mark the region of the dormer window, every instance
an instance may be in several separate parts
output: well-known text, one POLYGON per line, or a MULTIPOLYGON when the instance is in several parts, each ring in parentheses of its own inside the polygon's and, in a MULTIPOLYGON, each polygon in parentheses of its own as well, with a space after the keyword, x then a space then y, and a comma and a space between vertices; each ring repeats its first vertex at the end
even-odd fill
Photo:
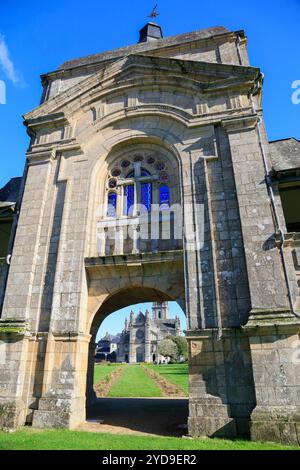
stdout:
POLYGON ((296 182, 293 184, 289 183, 280 185, 279 188, 285 220, 288 233, 289 232, 300 232, 300 212, 299 208, 300 194, 300 185, 296 182))

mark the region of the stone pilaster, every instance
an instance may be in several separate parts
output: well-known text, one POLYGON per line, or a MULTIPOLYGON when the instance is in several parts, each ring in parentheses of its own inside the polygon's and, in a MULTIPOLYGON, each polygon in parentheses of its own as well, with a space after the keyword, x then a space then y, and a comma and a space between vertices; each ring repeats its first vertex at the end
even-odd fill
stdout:
POLYGON ((287 293, 287 289, 280 254, 275 242, 275 230, 270 201, 265 181, 265 168, 257 131, 257 122, 258 116, 254 115, 243 118, 233 118, 222 121, 227 133, 229 141, 241 224, 246 261, 251 310, 290 309, 287 293))
POLYGON ((256 399, 256 406, 251 415, 251 439, 261 441, 275 441, 292 444, 300 444, 300 407, 299 400, 300 378, 300 320, 285 312, 257 312, 250 317, 248 324, 243 328, 249 339, 256 399))
POLYGON ((90 340, 90 336, 79 335, 74 332, 63 332, 49 335, 48 338, 41 397, 38 402, 38 409, 34 412, 32 425, 39 428, 50 428, 54 427, 73 428, 85 421, 86 389, 86 373, 88 365, 88 353, 90 340))
POLYGON ((25 322, 17 321, 0 320, 0 366, 1 370, 0 379, 0 428, 14 428, 24 425, 26 421, 27 405, 28 375, 32 357, 32 346, 25 322))
POLYGON ((189 347, 190 397, 189 406, 189 432, 190 436, 205 437, 203 436, 233 438, 238 436, 248 437, 250 433, 250 414, 255 405, 255 399, 248 339, 239 329, 225 329, 222 339, 218 339, 218 330, 188 331, 187 336, 189 347))

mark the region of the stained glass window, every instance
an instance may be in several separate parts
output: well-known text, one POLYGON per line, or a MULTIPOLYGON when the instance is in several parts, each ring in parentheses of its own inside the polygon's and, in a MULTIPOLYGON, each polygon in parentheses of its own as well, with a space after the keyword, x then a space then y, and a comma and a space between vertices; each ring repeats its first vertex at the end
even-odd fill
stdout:
MULTIPOLYGON (((147 182, 141 182, 140 189, 141 187, 141 200, 137 202, 145 207, 149 213, 151 211, 152 197, 152 184, 147 182)), ((134 197, 134 185, 126 185, 124 189, 124 200, 125 198, 124 207, 124 215, 131 215, 133 210, 134 202, 135 204, 134 197)), ((141 169, 141 177, 151 176, 149 172, 145 169, 141 169)), ((126 178, 135 178, 135 171, 130 171, 126 178)))
POLYGON ((164 170, 165 166, 166 165, 162 162, 157 162, 157 164, 155 166, 156 169, 160 171, 163 170, 164 170))
POLYGON ((115 177, 119 177, 121 174, 121 170, 118 168, 114 168, 112 171, 112 176, 115 177))
POLYGON ((167 185, 161 185, 160 188, 160 207, 162 210, 167 209, 169 209, 170 205, 170 193, 169 186, 167 185))
POLYGON ((117 199, 117 194, 114 192, 109 192, 108 197, 107 218, 108 217, 116 217, 117 199))
POLYGON ((141 206, 142 204, 146 208, 148 212, 151 212, 152 196, 152 187, 151 183, 142 183, 141 186, 141 206))
POLYGON ((134 202, 134 185, 126 185, 124 188, 124 215, 131 215, 133 210, 134 202))
POLYGON ((114 179, 110 179, 109 182, 109 188, 115 188, 117 185, 117 180, 113 178, 114 179))
POLYGON ((128 168, 130 165, 130 161, 126 160, 123 160, 121 164, 122 167, 124 168, 128 168))

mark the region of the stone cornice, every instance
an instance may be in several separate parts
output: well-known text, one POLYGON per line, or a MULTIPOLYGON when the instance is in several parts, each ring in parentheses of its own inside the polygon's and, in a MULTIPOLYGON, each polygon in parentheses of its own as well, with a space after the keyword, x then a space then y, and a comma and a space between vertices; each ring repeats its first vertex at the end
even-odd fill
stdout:
POLYGON ((51 334, 55 341, 72 342, 83 341, 89 343, 92 336, 91 335, 87 335, 81 332, 75 331, 60 331, 55 330, 51 331, 51 334))
POLYGON ((168 118, 172 117, 179 122, 189 128, 193 128, 220 124, 230 116, 235 115, 234 118, 242 120, 244 117, 243 113, 245 113, 245 119, 246 119, 251 108, 244 108, 234 109, 212 113, 193 115, 181 109, 172 106, 156 104, 150 105, 141 105, 122 109, 111 113, 93 123, 93 127, 97 132, 113 124, 128 118, 152 116, 151 115, 164 117, 168 118))
POLYGON ((76 142, 76 139, 68 139, 46 144, 34 145, 31 147, 30 151, 26 153, 26 158, 30 165, 45 163, 56 159, 57 152, 62 153, 81 150, 81 146, 76 142))
MULTIPOLYGON (((283 244, 284 247, 300 247, 300 234, 299 232, 295 232, 293 233, 289 233, 285 234, 283 244)), ((280 235, 281 234, 275 234, 275 239, 277 247, 280 247, 282 243, 282 239, 280 235)))
POLYGON ((5 319, 0 319, 0 337, 4 335, 9 335, 15 337, 19 337, 21 338, 29 335, 28 330, 28 324, 25 320, 21 319, 17 319, 3 318, 5 319))
MULTIPOLYGON (((88 102, 89 98, 94 94, 95 89, 111 88, 113 81, 118 76, 125 72, 128 81, 128 72, 131 72, 134 78, 134 70, 142 69, 144 75, 147 68, 153 73, 170 74, 172 79, 176 75, 180 80, 184 79, 183 84, 192 79, 197 85, 208 83, 214 84, 215 88, 218 81, 227 80, 230 82, 230 86, 234 86, 234 83, 237 79, 239 84, 254 82, 259 73, 259 69, 251 67, 212 63, 160 58, 138 55, 132 55, 114 62, 92 76, 83 80, 78 84, 56 96, 24 116, 27 121, 31 121, 45 115, 52 114, 54 115, 61 109, 73 100, 79 100, 81 108, 84 104, 84 101, 88 102), (205 80, 201 82, 201 77, 207 76, 205 80)), ((139 86, 140 84, 140 75, 135 78, 139 86)))
POLYGON ((28 119, 24 123, 29 127, 34 131, 36 131, 38 127, 39 128, 49 127, 54 128, 59 128, 66 124, 68 124, 68 122, 63 112, 59 113, 42 115, 36 118, 28 119))
POLYGON ((236 116, 224 118, 221 123, 223 128, 228 132, 226 133, 237 133, 247 131, 253 129, 255 129, 258 121, 258 116, 259 115, 251 113, 253 114, 249 114, 241 116, 236 116))
POLYGON ((247 324, 243 326, 243 329, 246 334, 250 336, 261 335, 268 335, 272 334, 272 330, 277 335, 279 331, 282 333, 292 334, 296 332, 300 332, 300 318, 297 318, 290 310, 286 309, 253 309, 250 313, 249 318, 247 324))
POLYGON ((108 256, 89 258, 85 258, 85 266, 87 269, 96 267, 115 266, 120 265, 131 266, 135 266, 138 264, 152 263, 157 262, 161 263, 166 262, 183 261, 183 250, 173 250, 175 251, 170 251, 155 253, 143 253, 123 255, 108 256))

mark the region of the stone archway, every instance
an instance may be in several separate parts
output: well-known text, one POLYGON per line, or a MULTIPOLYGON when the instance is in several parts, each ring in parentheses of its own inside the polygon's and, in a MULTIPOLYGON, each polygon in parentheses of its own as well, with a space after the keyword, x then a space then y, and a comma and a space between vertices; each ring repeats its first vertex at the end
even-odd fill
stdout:
POLYGON ((119 265, 114 260, 114 265, 110 267, 106 266, 100 267, 95 265, 96 261, 93 259, 93 266, 87 267, 89 281, 90 305, 94 305, 98 301, 97 307, 91 320, 89 333, 91 337, 89 349, 89 355, 87 377, 87 405, 91 404, 95 398, 93 387, 94 357, 94 347, 96 335, 101 324, 106 317, 115 311, 127 306, 145 302, 153 302, 176 301, 184 311, 185 306, 184 275, 182 253, 169 253, 165 260, 157 259, 153 256, 148 258, 145 262, 135 263, 131 255, 124 261, 123 257, 119 265), (122 279, 122 286, 119 290, 111 286, 111 276, 122 279), (108 294, 109 285, 111 290, 108 294), (100 304, 98 300, 103 299, 100 304))
MULTIPOLYGON (((176 425, 187 425, 188 413, 188 397, 166 397, 162 399, 149 397, 139 398, 97 398, 94 389, 94 349, 96 335, 103 321, 113 313, 127 306, 148 302, 176 301, 179 306, 184 306, 184 292, 181 285, 183 275, 181 263, 177 261, 177 283, 174 283, 174 294, 177 294, 177 298, 173 297, 169 291, 158 290, 157 285, 160 284, 161 289, 168 285, 166 278, 168 272, 171 268, 171 264, 167 265, 158 278, 156 286, 150 286, 150 280, 145 276, 142 285, 128 285, 119 290, 113 290, 99 307, 91 323, 90 334, 91 338, 88 361, 86 402, 87 408, 87 422, 81 429, 89 429, 90 422, 94 423, 100 420, 104 420, 104 428, 111 432, 117 427, 121 427, 130 433, 140 431, 162 435, 176 435, 181 436, 183 432, 176 425), (132 417, 132 413, 137 417, 132 417)), ((138 345, 135 351, 136 357, 136 362, 144 362, 144 347, 139 351, 138 345)), ((92 424, 94 430, 98 429, 97 424, 92 424)))

